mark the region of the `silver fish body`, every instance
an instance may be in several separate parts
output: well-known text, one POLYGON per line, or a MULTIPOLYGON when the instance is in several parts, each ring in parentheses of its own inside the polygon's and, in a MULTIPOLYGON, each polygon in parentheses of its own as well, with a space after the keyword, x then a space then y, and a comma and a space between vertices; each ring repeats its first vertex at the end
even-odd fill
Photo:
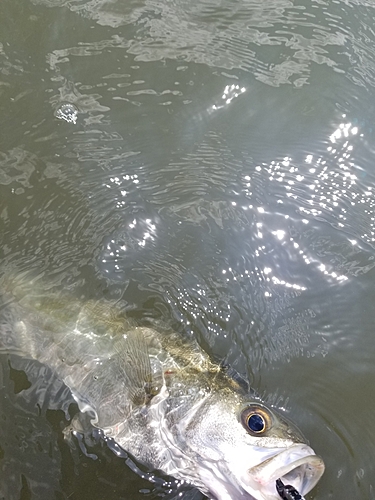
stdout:
POLYGON ((284 483, 291 484, 303 495, 309 492, 319 480, 324 470, 324 463, 309 446, 297 428, 272 408, 268 407, 251 394, 245 393, 225 371, 215 364, 194 344, 169 331, 160 332, 152 328, 138 326, 128 319, 119 305, 89 301, 85 305, 60 295, 43 295, 7 280, 0 313, 0 349, 39 361, 50 367, 70 389, 81 411, 90 415, 92 425, 99 428, 125 450, 152 469, 159 469, 198 488, 211 499, 224 500, 277 500, 276 480, 281 478, 284 483))

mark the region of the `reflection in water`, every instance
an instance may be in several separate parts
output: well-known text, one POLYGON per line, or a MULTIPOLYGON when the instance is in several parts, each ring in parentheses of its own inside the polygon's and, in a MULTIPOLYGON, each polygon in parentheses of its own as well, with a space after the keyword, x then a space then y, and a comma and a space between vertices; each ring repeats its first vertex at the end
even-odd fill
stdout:
POLYGON ((65 7, 77 14, 96 21, 99 25, 117 28, 131 25, 135 30, 135 37, 126 41, 129 53, 133 54, 137 61, 152 61, 173 59, 207 65, 228 70, 241 70, 249 72, 259 81, 275 87, 292 83, 297 89, 308 84, 315 66, 324 66, 337 73, 344 74, 358 85, 374 85, 374 70, 371 64, 372 49, 369 41, 373 36, 370 22, 373 6, 367 2, 362 9, 359 3, 355 12, 339 2, 332 3, 327 0, 319 0, 308 6, 288 0, 278 0, 238 2, 234 0, 218 3, 214 0, 206 0, 199 2, 173 1, 172 3, 152 0, 132 1, 125 5, 120 1, 97 0, 93 1, 73 0, 33 0, 34 5, 53 7, 65 7))
POLYGON ((222 108, 226 105, 231 104, 232 100, 239 96, 240 94, 244 93, 246 89, 244 87, 240 88, 240 87, 241 86, 232 84, 233 85, 227 85, 224 90, 222 97, 222 100, 225 102, 222 104, 217 104, 219 105, 214 104, 212 107, 213 110, 221 109, 222 108))
POLYGON ((77 107, 71 104, 66 103, 61 105, 55 110, 55 116, 60 119, 67 121, 65 122, 76 124, 78 116, 78 112, 77 107))
MULTIPOLYGON (((363 137, 358 128, 350 123, 341 123, 330 136, 326 154, 320 155, 307 154, 304 163, 299 164, 290 157, 286 157, 281 161, 275 161, 257 166, 252 175, 243 175, 243 194, 251 200, 256 196, 252 187, 252 180, 256 190, 260 189, 257 182, 267 183, 267 188, 276 195, 279 215, 286 220, 298 217, 300 223, 307 225, 313 221, 326 222, 341 231, 347 232, 350 236, 346 239, 350 245, 357 245, 359 241, 371 244, 374 240, 374 217, 371 209, 374 203, 373 187, 362 181, 366 176, 361 168, 351 159, 355 152, 355 136, 363 137), (288 211, 287 204, 293 208, 292 212, 288 211), (351 213, 349 219, 347 216, 349 209, 351 213), (356 211, 353 207, 358 207, 356 211)), ((301 244, 290 236, 290 252, 299 254, 306 264, 313 264, 326 275, 341 281, 347 280, 348 276, 339 272, 320 260, 319 256, 313 254, 310 249, 302 249, 301 244)), ((272 223, 258 222, 258 238, 265 238, 263 226, 271 228, 272 223)), ((280 241, 286 239, 287 233, 282 228, 270 232, 280 241)), ((275 220, 275 213, 258 205, 258 212, 275 220)), ((372 266, 365 265, 364 272, 368 272, 372 266)), ((253 205, 243 206, 245 210, 252 209, 253 205)), ((349 262, 347 273, 351 275, 351 266, 349 262)), ((340 270, 346 269, 341 261, 340 270)), ((256 251, 262 252, 262 245, 256 251)))
MULTIPOLYGON (((135 318, 159 318, 188 335, 194 335, 213 357, 226 361, 247 378, 271 402, 291 413, 327 461, 327 472, 315 494, 316 500, 331 498, 374 498, 374 407, 373 278, 375 259, 373 88, 375 83, 373 18, 374 6, 368 2, 266 0, 260 1, 133 1, 34 0, 5 2, 0 22, 0 98, 2 102, 0 152, 0 195, 1 273, 14 269, 48 275, 54 286, 91 298, 122 298, 135 318), (54 111, 67 104, 74 109, 60 120, 53 119, 54 111), (353 425, 353 411, 361 418, 361 429, 353 425)), ((11 404, 0 408, 6 424, 1 432, 0 465, 14 473, 2 487, 6 498, 19 498, 22 489, 33 498, 52 498, 51 493, 72 498, 174 498, 181 489, 185 499, 200 495, 157 475, 153 486, 136 476, 101 445, 94 449, 100 460, 94 461, 70 449, 59 439, 69 413, 45 420, 51 392, 50 373, 32 378, 33 368, 26 366, 32 387, 14 395, 6 356, 2 360, 4 395, 11 404), (39 417, 37 404, 45 405, 39 417)))
POLYGON ((103 250, 99 265, 103 272, 111 276, 111 279, 115 279, 124 283, 128 278, 126 270, 128 260, 131 266, 140 258, 139 253, 144 247, 152 251, 154 246, 155 238, 157 237, 156 230, 156 226, 151 219, 139 220, 135 218, 127 224, 109 238, 103 250))

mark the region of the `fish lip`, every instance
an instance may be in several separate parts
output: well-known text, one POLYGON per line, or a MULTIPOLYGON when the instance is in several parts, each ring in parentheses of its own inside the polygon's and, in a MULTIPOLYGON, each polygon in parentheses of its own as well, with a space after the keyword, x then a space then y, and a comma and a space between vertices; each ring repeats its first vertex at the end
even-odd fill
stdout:
POLYGON ((265 493, 265 498, 280 498, 276 490, 276 480, 281 479, 284 484, 290 484, 297 489, 301 495, 305 495, 312 490, 319 480, 324 472, 324 462, 308 445, 302 444, 294 444, 257 465, 247 470, 251 477, 255 487, 265 493))

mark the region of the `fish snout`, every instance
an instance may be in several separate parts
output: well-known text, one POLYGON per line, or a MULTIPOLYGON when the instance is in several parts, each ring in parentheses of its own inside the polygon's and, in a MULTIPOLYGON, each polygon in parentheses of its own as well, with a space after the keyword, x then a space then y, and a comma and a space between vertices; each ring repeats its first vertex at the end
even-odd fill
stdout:
POLYGON ((279 498, 276 488, 276 480, 280 479, 284 483, 292 485, 301 495, 305 495, 313 489, 323 474, 325 468, 323 460, 318 456, 314 452, 307 444, 294 444, 257 465, 249 469, 248 473, 251 477, 251 481, 256 489, 260 490, 264 494, 264 498, 279 498))

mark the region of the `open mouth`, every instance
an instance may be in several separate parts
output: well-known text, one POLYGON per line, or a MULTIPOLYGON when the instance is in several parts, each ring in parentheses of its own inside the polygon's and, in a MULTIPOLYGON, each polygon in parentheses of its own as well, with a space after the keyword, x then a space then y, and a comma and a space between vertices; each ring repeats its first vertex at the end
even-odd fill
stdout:
POLYGON ((279 479, 285 484, 292 485, 302 495, 306 495, 318 482, 324 471, 324 464, 322 459, 316 455, 310 447, 304 444, 296 444, 279 453, 250 469, 248 471, 256 488, 261 491, 265 498, 280 498, 276 489, 276 480, 279 479))

